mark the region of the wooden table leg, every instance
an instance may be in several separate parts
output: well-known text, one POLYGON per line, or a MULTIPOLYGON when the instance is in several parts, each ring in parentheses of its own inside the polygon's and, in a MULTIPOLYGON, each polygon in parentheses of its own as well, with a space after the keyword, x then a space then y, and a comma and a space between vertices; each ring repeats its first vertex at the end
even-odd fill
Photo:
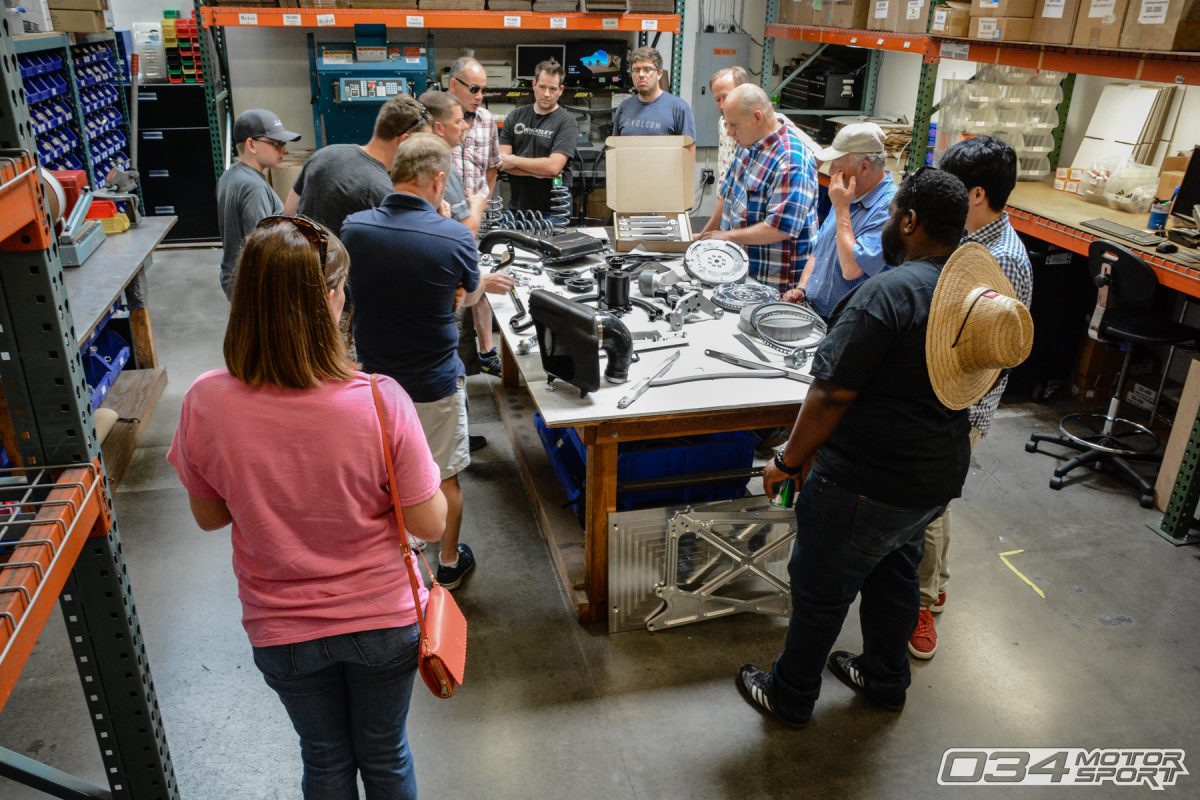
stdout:
POLYGON ((156 368, 159 366, 149 310, 145 308, 131 310, 129 320, 132 339, 132 348, 138 369, 156 368))
POLYGON ((503 336, 499 336, 500 342, 501 367, 502 371, 501 381, 504 387, 510 389, 516 389, 520 387, 520 372, 514 356, 509 346, 507 339, 503 336))
POLYGON ((606 441, 592 441, 587 444, 585 559, 585 591, 588 598, 587 606, 579 609, 580 622, 602 622, 607 619, 608 605, 608 515, 616 510, 618 445, 616 438, 606 441))

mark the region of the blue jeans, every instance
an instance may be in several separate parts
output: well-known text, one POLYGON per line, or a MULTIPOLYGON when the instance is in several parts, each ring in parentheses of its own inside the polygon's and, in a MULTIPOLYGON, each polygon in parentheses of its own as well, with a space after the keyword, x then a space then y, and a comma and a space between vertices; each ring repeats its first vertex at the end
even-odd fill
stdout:
POLYGON ((254 660, 270 687, 278 693, 300 738, 303 772, 302 788, 304 800, 358 800, 356 774, 361 774, 367 800, 416 800, 416 779, 406 733, 406 721, 417 663, 419 630, 414 626, 374 630, 333 636, 292 644, 254 648, 254 660))
POLYGON ((807 720, 819 694, 823 669, 853 601, 861 591, 860 619, 864 649, 858 665, 876 692, 899 697, 901 704, 910 679, 906 645, 915 626, 919 609, 918 565, 922 561, 925 525, 942 513, 945 506, 919 509, 903 508, 874 501, 843 489, 814 471, 796 497, 797 535, 789 565, 792 594, 792 610, 785 647, 773 665, 775 711, 788 720, 807 720))

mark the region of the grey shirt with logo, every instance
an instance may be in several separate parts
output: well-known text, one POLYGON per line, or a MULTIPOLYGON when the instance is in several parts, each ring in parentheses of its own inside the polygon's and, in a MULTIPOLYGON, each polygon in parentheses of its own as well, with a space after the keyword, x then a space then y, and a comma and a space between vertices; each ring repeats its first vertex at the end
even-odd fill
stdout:
MULTIPOLYGON (((520 157, 541 158, 556 153, 563 153, 568 160, 561 174, 562 182, 565 186, 570 187, 570 167, 578 138, 578 125, 570 112, 560 107, 546 115, 538 114, 534 105, 520 106, 507 115, 499 137, 500 145, 511 145, 513 154, 520 157)), ((509 178, 512 198, 511 205, 514 209, 549 212, 551 188, 554 179, 512 175, 509 178)))
POLYGON ((262 173, 238 160, 222 176, 217 186, 218 224, 223 246, 223 252, 220 268, 220 283, 228 299, 232 296, 236 267, 245 239, 264 217, 282 214, 283 208, 281 201, 262 173))
POLYGON ((648 103, 644 102, 636 95, 628 98, 620 104, 613 116, 613 134, 619 136, 680 135, 696 138, 695 122, 691 108, 685 101, 670 93, 662 92, 655 100, 648 103))

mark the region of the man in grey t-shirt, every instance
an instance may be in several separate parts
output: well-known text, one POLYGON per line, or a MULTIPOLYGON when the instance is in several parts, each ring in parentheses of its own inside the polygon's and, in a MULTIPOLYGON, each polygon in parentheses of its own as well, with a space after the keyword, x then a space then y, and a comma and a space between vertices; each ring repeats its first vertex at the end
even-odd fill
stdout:
POLYGON ((280 165, 286 153, 286 143, 299 140, 301 135, 285 129, 281 121, 273 112, 263 109, 250 109, 238 116, 234 124, 233 135, 240 156, 222 176, 217 187, 218 223, 223 245, 219 282, 228 299, 232 297, 236 267, 245 238, 263 218, 282 213, 282 206, 278 196, 264 176, 264 169, 280 165))
POLYGON ((640 47, 631 52, 629 60, 634 86, 638 95, 627 99, 615 110, 613 118, 613 135, 622 136, 641 135, 686 135, 694 140, 696 136, 695 124, 692 111, 686 102, 662 89, 659 82, 664 68, 661 55, 652 47, 640 47))

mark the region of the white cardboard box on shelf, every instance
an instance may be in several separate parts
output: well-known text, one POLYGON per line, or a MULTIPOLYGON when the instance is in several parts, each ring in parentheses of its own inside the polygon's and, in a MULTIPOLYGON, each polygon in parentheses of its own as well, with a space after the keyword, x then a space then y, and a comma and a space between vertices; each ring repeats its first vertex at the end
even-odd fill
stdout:
POLYGON ((695 143, 689 136, 611 136, 606 141, 607 206, 614 211, 614 224, 617 228, 616 250, 623 253, 643 244, 646 250, 668 252, 684 252, 691 243, 692 235, 688 213, 695 201, 695 143), (672 216, 679 220, 680 235, 678 241, 645 240, 621 237, 619 220, 633 215, 657 215, 672 216))

